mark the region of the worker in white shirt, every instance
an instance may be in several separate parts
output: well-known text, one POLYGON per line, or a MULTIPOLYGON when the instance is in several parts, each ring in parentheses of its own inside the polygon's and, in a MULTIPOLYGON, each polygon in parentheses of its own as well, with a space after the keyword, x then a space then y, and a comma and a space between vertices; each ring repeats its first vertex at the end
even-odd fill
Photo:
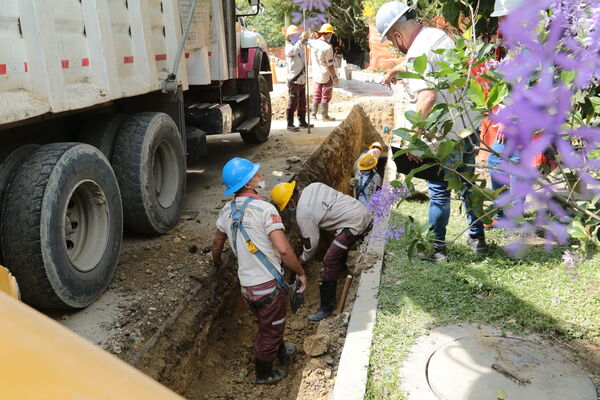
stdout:
POLYGON ((296 181, 288 183, 281 183, 275 186, 271 192, 272 201, 280 211, 287 209, 296 212, 296 220, 302 236, 303 250, 300 261, 304 263, 312 259, 315 255, 319 246, 320 229, 331 232, 335 232, 335 237, 328 249, 323 259, 324 267, 321 272, 319 285, 320 289, 320 308, 308 317, 309 321, 317 322, 331 315, 334 309, 335 304, 337 281, 341 271, 347 268, 347 261, 349 248, 366 234, 372 225, 372 219, 371 215, 364 205, 354 198, 337 191, 322 183, 311 183, 300 192, 296 187, 296 181))
MULTIPOLYGON (((376 15, 376 25, 383 41, 390 40, 396 48, 406 55, 406 61, 390 70, 384 79, 384 83, 389 84, 394 83, 399 72, 411 70, 415 59, 425 54, 427 57, 426 74, 440 69, 438 62, 444 60, 444 55, 435 51, 455 48, 453 40, 442 30, 425 26, 417 21, 414 7, 410 7, 399 1, 392 1, 382 4, 376 15)), ((446 244, 446 228, 449 221, 451 192, 448 188, 448 182, 444 179, 446 171, 433 166, 415 174, 416 177, 428 180, 430 202, 429 207, 429 223, 435 236, 434 247, 435 252, 430 255, 422 253, 416 254, 419 258, 435 263, 447 261, 446 244)), ((451 131, 443 135, 441 130, 436 133, 436 137, 427 141, 434 154, 441 141, 452 140, 460 143, 447 160, 460 161, 465 165, 474 165, 479 143, 478 133, 474 133, 463 139, 458 136, 458 132, 477 127, 465 126, 462 118, 457 118, 451 131)), ((419 79, 406 79, 406 84, 408 97, 407 110, 419 113, 424 120, 437 102, 443 101, 442 96, 438 96, 435 90, 430 89, 426 81, 419 79)), ((468 243, 477 254, 487 251, 483 224, 469 206, 470 191, 466 190, 464 200, 469 228, 469 236, 468 243)), ((398 172, 405 174, 431 161, 411 154, 407 153, 394 158, 398 172)), ((390 146, 393 154, 400 150, 402 140, 395 134, 390 146)), ((460 167, 460 172, 473 172, 473 167, 460 167)), ((402 127, 412 129, 412 125, 402 127)), ((446 98, 453 99, 449 94, 446 98)))
POLYGON ((230 242, 238 261, 238 275, 240 282, 242 295, 257 318, 259 326, 259 336, 255 345, 256 384, 273 383, 285 377, 286 373, 284 369, 273 369, 273 361, 277 358, 282 365, 290 365, 296 346, 283 340, 286 319, 289 287, 283 278, 282 260, 295 274, 299 293, 306 289, 306 275, 287 239, 281 218, 275 207, 257 194, 257 189, 265 187, 264 179, 259 170, 260 164, 254 164, 248 160, 236 157, 230 160, 222 170, 222 179, 226 186, 225 195, 235 195, 234 199, 227 203, 222 209, 216 223, 217 228, 212 247, 212 256, 216 267, 222 264, 222 253, 226 239, 230 242))
POLYGON ((316 119, 320 104, 321 110, 321 116, 324 121, 333 121, 336 119, 329 116, 328 111, 329 103, 331 100, 333 92, 333 86, 338 84, 338 79, 335 67, 334 49, 329 42, 335 32, 333 26, 326 22, 317 33, 317 39, 310 39, 307 44, 311 50, 311 59, 313 75, 313 79, 315 83, 315 87, 313 92, 311 116, 316 119))
POLYGON ((305 68, 306 57, 304 48, 307 43, 307 38, 308 32, 300 32, 300 29, 295 25, 289 25, 286 30, 286 37, 285 52, 288 69, 287 81, 288 87, 288 103, 286 111, 288 131, 296 132, 301 128, 308 128, 308 124, 306 120, 306 88, 307 76, 305 68), (299 128, 294 125, 294 114, 297 113, 299 124, 299 128))

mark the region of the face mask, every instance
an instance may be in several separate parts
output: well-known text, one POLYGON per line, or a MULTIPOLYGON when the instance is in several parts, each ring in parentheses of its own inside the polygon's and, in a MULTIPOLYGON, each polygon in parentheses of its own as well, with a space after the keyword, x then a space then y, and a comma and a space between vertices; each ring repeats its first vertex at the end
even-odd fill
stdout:
POLYGON ((257 183, 259 190, 260 189, 264 189, 266 187, 266 183, 265 180, 262 180, 257 183))
POLYGON ((332 38, 332 36, 330 36, 330 37, 326 39, 328 43, 330 43, 332 38))
POLYGON ((396 38, 395 40, 396 46, 398 49, 400 51, 405 54, 407 54, 408 50, 404 45, 400 44, 401 42, 396 38))
POLYGON ((294 212, 296 211, 296 207, 294 207, 288 206, 287 208, 290 212, 294 212))

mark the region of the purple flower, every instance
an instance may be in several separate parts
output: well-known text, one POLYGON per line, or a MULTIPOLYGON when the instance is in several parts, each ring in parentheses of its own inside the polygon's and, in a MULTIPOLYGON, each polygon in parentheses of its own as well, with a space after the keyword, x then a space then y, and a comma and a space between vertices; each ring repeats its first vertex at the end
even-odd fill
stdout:
POLYGON ((525 3, 519 10, 508 16, 501 26, 511 57, 501 63, 498 69, 512 86, 512 90, 504 108, 492 118, 504 125, 506 141, 503 157, 506 161, 499 166, 503 173, 491 173, 511 188, 498 198, 497 205, 507 207, 506 216, 524 231, 544 229, 548 245, 566 242, 566 227, 570 218, 554 198, 562 196, 561 185, 556 184, 534 165, 539 154, 550 149, 556 149, 562 167, 576 171, 579 178, 591 188, 592 194, 600 194, 600 183, 596 178, 600 161, 588 159, 590 151, 600 146, 600 129, 596 126, 580 126, 573 129, 571 118, 577 92, 599 82, 600 78, 600 0, 539 0, 525 3), (574 83, 562 83, 560 77, 560 71, 576 71, 574 83), (524 222, 523 215, 527 210, 533 210, 535 214, 533 222, 524 222), (509 161, 510 155, 515 152, 520 152, 520 161, 516 164, 509 161), (583 149, 574 147, 572 141, 575 137, 586 145, 583 149), (541 136, 533 137, 541 131, 541 136))
POLYGON ((404 186, 397 188, 384 184, 381 188, 374 193, 367 207, 372 212, 373 218, 373 228, 369 235, 369 239, 380 240, 398 240, 404 232, 404 228, 394 225, 388 225, 388 220, 393 206, 410 194, 410 190, 404 186))

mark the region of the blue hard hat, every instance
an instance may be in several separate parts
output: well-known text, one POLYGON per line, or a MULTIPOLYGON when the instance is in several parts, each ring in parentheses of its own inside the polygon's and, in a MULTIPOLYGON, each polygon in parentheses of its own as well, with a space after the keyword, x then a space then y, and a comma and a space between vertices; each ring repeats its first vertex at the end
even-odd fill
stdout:
POLYGON ((253 163, 246 159, 235 157, 226 163, 222 171, 222 180, 226 187, 224 194, 227 195, 231 195, 239 190, 255 176, 260 167, 260 163, 253 163))

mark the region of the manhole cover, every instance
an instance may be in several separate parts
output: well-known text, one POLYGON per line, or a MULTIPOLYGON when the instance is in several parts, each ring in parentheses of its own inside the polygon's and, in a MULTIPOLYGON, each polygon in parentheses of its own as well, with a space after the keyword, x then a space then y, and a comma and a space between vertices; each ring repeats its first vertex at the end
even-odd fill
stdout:
POLYGON ((449 400, 482 399, 496 400, 499 393, 503 393, 506 400, 526 399, 531 400, 573 399, 584 400, 597 400, 596 392, 589 376, 574 364, 552 349, 523 339, 504 337, 479 336, 458 339, 442 346, 432 353, 427 364, 426 371, 429 386, 438 399, 449 400))

